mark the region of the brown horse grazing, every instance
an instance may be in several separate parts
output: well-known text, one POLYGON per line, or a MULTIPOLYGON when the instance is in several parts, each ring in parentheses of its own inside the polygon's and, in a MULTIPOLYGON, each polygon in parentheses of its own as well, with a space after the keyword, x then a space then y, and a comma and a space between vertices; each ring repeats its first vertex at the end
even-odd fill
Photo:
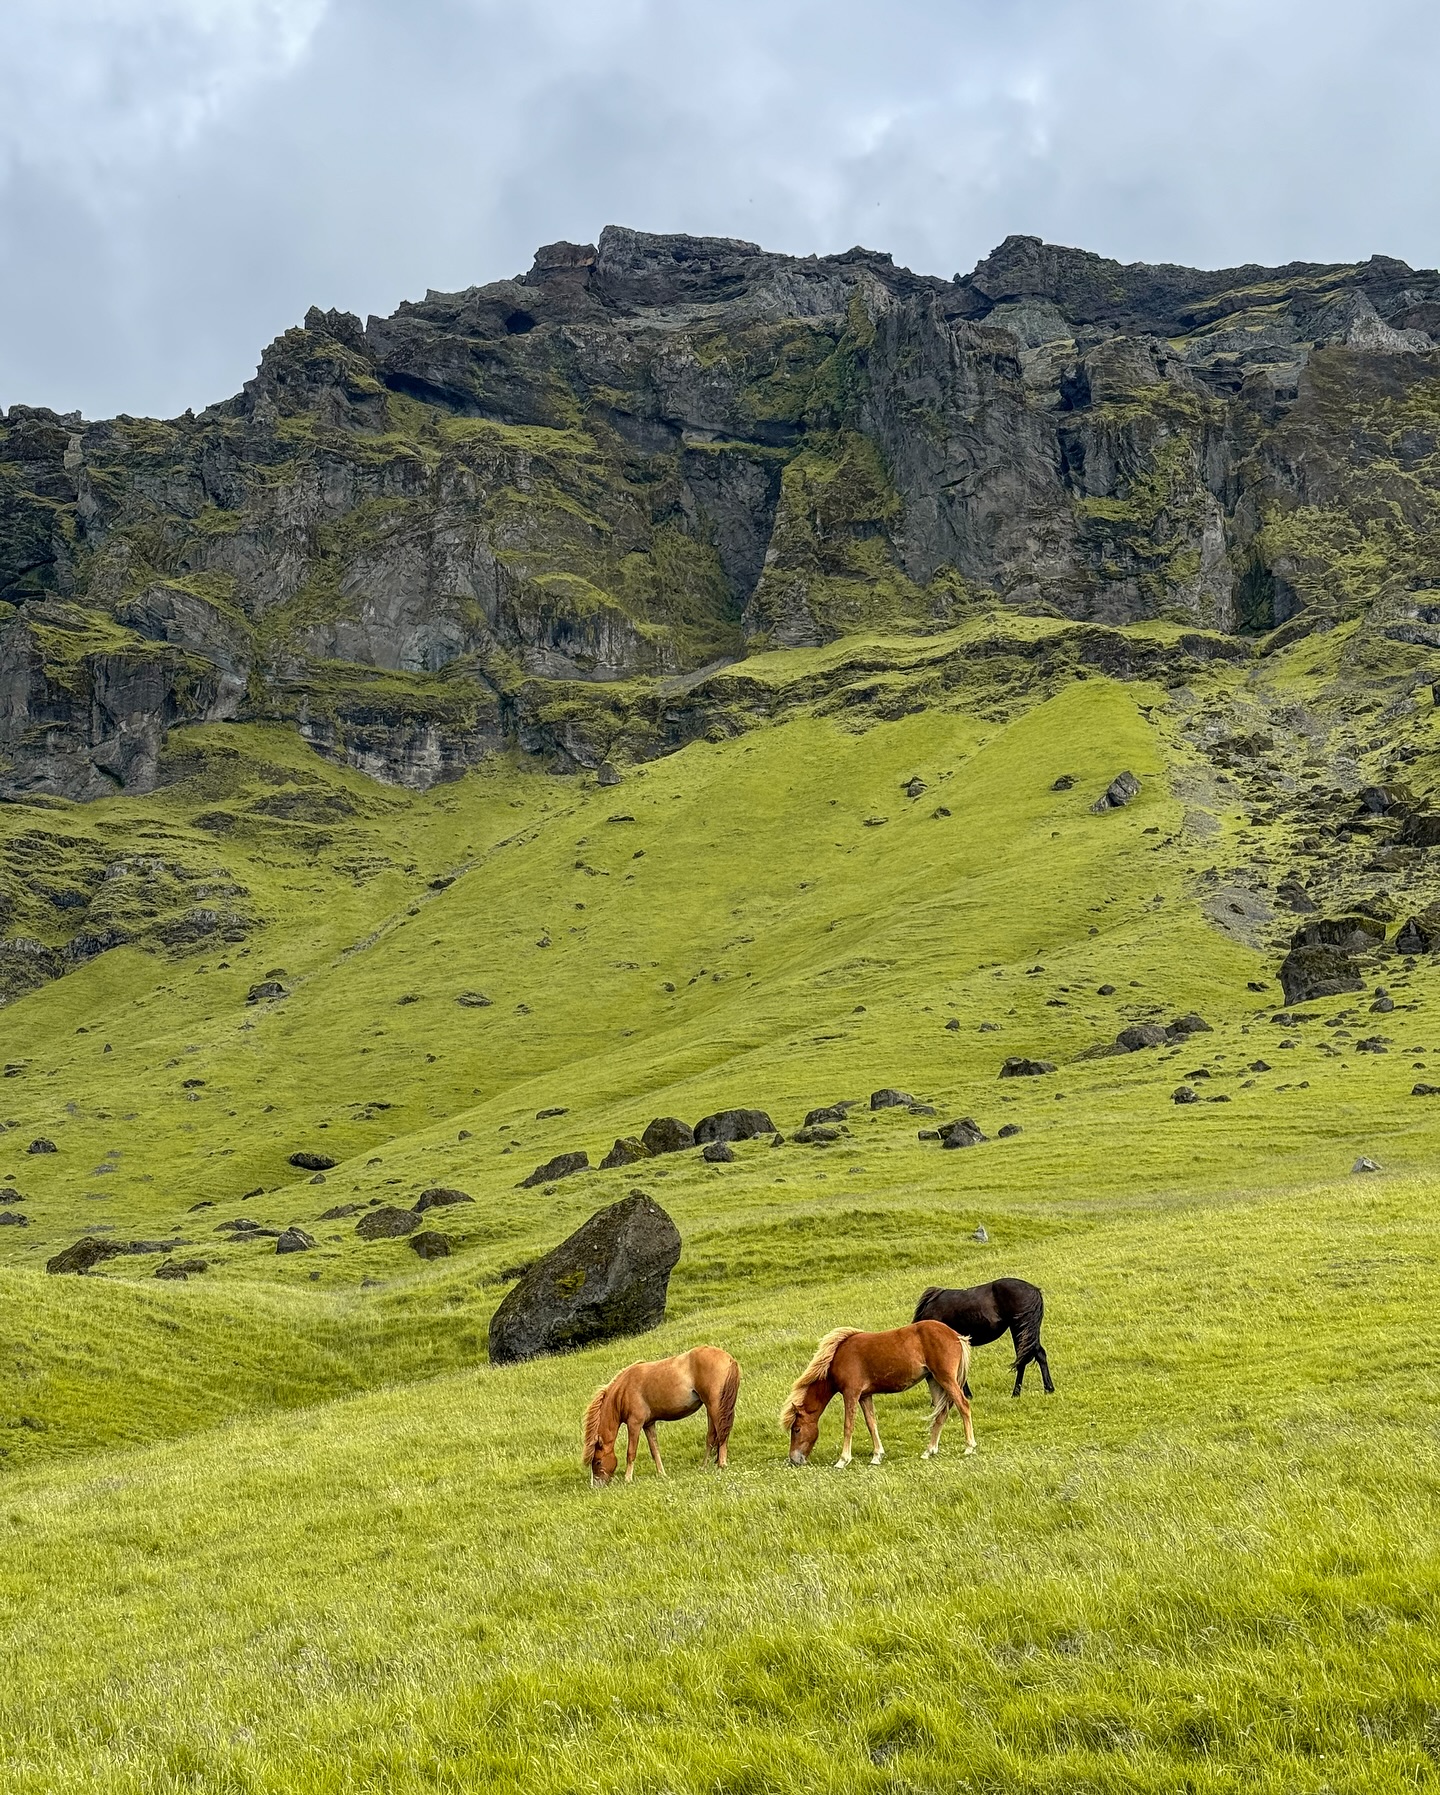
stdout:
POLYGON ((929 1288, 920 1296, 913 1320, 937 1319, 968 1337, 973 1347, 989 1344, 1008 1329, 1015 1349, 1013 1397, 1020 1397, 1025 1369, 1030 1362, 1037 1362, 1046 1394, 1055 1393, 1047 1357, 1039 1336, 1045 1304, 1040 1288, 1018 1278, 1001 1278, 980 1286, 961 1289, 929 1288))
POLYGON ((924 1321, 884 1332, 868 1333, 849 1328, 835 1329, 822 1340, 810 1364, 795 1383, 779 1421, 791 1433, 790 1463, 804 1466, 818 1438, 820 1417, 836 1393, 844 1401, 844 1438, 836 1469, 849 1465, 857 1404, 863 1413, 873 1446, 872 1466, 884 1458, 874 1412, 873 1395, 906 1391, 924 1378, 929 1385, 932 1401, 930 1441, 922 1457, 937 1456, 941 1431, 950 1409, 958 1409, 964 1419, 967 1455, 976 1451, 970 1404, 964 1390, 970 1359, 969 1341, 937 1321, 924 1321))
POLYGON ((723 1469, 727 1462, 727 1443, 732 1429, 741 1371, 735 1359, 721 1348, 704 1346, 665 1360, 632 1364, 595 1393, 584 1415, 582 1464, 590 1471, 592 1488, 607 1485, 618 1467, 615 1446, 621 1424, 627 1428, 628 1443, 625 1482, 632 1481, 640 1434, 645 1435, 658 1475, 665 1475, 655 1431, 657 1422, 684 1419, 704 1405, 708 1417, 707 1451, 723 1469))

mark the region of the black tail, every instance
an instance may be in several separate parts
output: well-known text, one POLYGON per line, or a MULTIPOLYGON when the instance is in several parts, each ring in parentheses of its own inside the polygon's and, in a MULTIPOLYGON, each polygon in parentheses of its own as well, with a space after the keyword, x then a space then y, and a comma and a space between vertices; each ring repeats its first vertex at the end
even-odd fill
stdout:
POLYGON ((912 1317, 912 1324, 928 1318, 927 1310, 932 1300, 941 1294, 941 1287, 929 1287, 922 1293, 912 1317))
POLYGON ((1032 1294, 1027 1300, 1025 1307, 1017 1313, 1012 1324, 1016 1350, 1013 1368, 1018 1371, 1033 1359, 1040 1345, 1040 1335, 1044 1309, 1043 1293, 1036 1287, 1031 1286, 1032 1294))

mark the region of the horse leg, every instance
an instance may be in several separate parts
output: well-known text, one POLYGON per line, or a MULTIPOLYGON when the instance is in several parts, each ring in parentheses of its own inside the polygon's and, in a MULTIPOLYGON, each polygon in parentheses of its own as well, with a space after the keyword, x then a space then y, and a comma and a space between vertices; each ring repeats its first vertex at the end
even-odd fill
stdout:
POLYGON ((658 1475, 662 1478, 666 1476, 659 1449, 656 1431, 656 1423, 653 1419, 645 1424, 643 1431, 658 1475))
POLYGON ((1048 1365, 1048 1358, 1043 1347, 1037 1343, 1035 1351, 1035 1357, 1040 1369, 1045 1394, 1053 1394, 1055 1389, 1048 1365))
POLYGON ((860 1406, 871 1439, 873 1452, 871 1462, 872 1466, 879 1465, 885 1456, 878 1431, 872 1395, 866 1395, 860 1399, 860 1406))
POLYGON ((633 1482, 635 1461, 639 1442, 639 1429, 635 1422, 627 1421, 625 1425, 627 1430, 627 1450, 625 1480, 627 1484, 633 1482))
MULTIPOLYGON (((1014 1367, 1015 1381, 1011 1398, 1018 1398, 1022 1394, 1023 1380, 1026 1367, 1036 1355, 1035 1343, 1027 1334, 1022 1334, 1021 1326, 1018 1322, 1011 1325, 1010 1331, 1015 1353, 1014 1367)), ((970 1394, 967 1386, 966 1395, 970 1394)))
POLYGON ((857 1398, 850 1390, 842 1391, 844 1407, 844 1428, 841 1454, 834 1468, 843 1469, 850 1465, 852 1454, 852 1442, 855 1424, 857 1405, 857 1398))
POLYGON ((927 1459, 938 1455, 940 1434, 948 1411, 948 1400, 934 1375, 927 1371, 925 1380, 932 1400, 931 1423, 929 1442, 921 1457, 927 1459))
MULTIPOLYGON (((942 1387, 951 1407, 959 1410, 963 1419, 966 1437, 965 1455, 973 1454, 977 1450, 971 1411, 971 1404, 961 1385, 957 1384, 952 1375, 941 1380, 942 1387)), ((939 1432, 946 1417, 942 1414, 934 1431, 937 1452, 939 1432)))

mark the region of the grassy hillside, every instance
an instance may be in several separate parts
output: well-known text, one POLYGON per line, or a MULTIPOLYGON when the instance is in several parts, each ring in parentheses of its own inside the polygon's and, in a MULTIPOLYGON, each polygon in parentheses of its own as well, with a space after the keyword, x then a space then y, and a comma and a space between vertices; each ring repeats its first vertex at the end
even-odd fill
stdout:
POLYGON ((1440 1783, 1434 1539, 1436 1376, 1430 1347, 1440 1107, 1409 1092, 1440 1069, 1430 957, 1376 963, 1397 1008, 1372 1016, 1368 989, 1279 1023, 1280 877, 1298 868, 1327 909, 1385 888, 1397 915, 1433 897, 1421 853, 1379 874, 1364 836, 1314 835, 1313 800, 1335 778, 1334 815, 1402 749, 1422 791, 1436 750, 1430 711, 1365 712, 1355 641, 1340 633, 1246 671, 1222 666, 1185 689, 1080 677, 1034 690, 855 708, 818 677, 839 654, 885 662, 884 642, 752 662, 757 677, 823 692, 770 724, 630 770, 616 789, 499 762, 421 797, 380 788, 255 725, 177 732, 152 797, 8 808, 0 832, 15 913, 54 947, 65 920, 39 889, 100 879, 136 936, 0 1011, 0 1169, 29 1225, 0 1227, 0 1603, 11 1648, 0 1703, 7 1790, 310 1790, 504 1787, 643 1790, 1378 1791, 1440 1783), (884 1468, 790 1472, 774 1413, 820 1333, 906 1320, 921 1287, 1006 1274, 1042 1283, 1058 1394, 1011 1403, 1004 1347, 977 1358, 977 1458, 921 1465, 921 1397, 881 1403, 884 1468), (516 1268, 637 1186, 672 1213, 685 1243, 658 1334, 515 1369, 485 1364, 485 1326, 516 1268), (705 1469, 694 1422, 663 1438, 672 1479, 592 1495, 578 1472, 578 1417, 591 1390, 623 1363, 712 1339, 745 1368, 730 1474, 705 1469), (743 1143, 728 1167, 684 1155, 517 1189, 540 1161, 734 1103, 764 1107, 788 1136, 809 1108, 886 1085, 906 1089, 939 1115, 857 1109, 836 1145, 743 1143), (413 1198, 438 1183, 476 1198, 441 1213, 454 1255, 423 1265, 402 1240, 364 1243, 330 1207, 413 1198), (1080 1059, 1127 1024, 1195 1011, 1212 1025, 1180 1046, 1080 1059), (158 1244, 79 1277, 47 1276, 44 1262, 83 1234, 158 1244), (232 1219, 308 1228, 318 1246, 290 1256, 218 1228, 232 1219), (171 940, 204 885, 228 890, 229 928, 171 940), (949 1153, 917 1131, 964 1114, 991 1138, 949 1153), (1089 807, 1124 767, 1144 785, 1123 811, 1089 807), (1055 1061, 1052 1075, 999 1080, 1007 1055, 1055 1061), (287 1163, 298 1149, 335 1158, 320 1184, 287 1163), (1292 717, 1270 750, 1252 745, 1258 719, 1292 717), (168 1282, 155 1269, 199 1257, 205 1272, 168 1282))

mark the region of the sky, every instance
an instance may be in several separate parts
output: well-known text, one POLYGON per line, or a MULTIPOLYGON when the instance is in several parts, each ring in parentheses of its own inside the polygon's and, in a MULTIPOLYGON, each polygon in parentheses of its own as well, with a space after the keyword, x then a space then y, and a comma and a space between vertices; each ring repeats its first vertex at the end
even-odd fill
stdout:
POLYGON ((1395 255, 1422 267, 1440 262, 1440 109, 1434 105, 1440 11, 1427 0, 939 0, 63 0, 4 0, 0 7, 0 406, 21 402, 85 413, 173 416, 237 392, 267 342, 316 304, 382 314, 430 289, 453 290, 524 271, 537 245, 563 238, 592 243, 604 224, 741 237, 796 254, 835 252, 859 242, 929 274, 964 272, 1010 232, 1027 232, 1120 258, 1209 266, 1395 255))

